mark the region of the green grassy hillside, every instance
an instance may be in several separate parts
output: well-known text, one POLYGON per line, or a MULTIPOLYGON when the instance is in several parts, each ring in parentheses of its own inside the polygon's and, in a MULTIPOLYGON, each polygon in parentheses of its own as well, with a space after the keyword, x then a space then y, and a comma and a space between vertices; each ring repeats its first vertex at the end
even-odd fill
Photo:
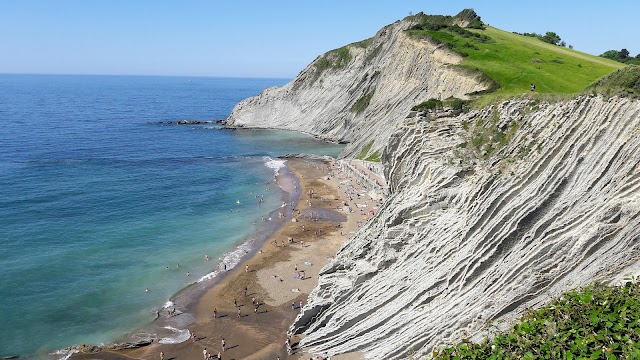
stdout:
POLYGON ((510 96, 530 92, 530 84, 535 84, 537 93, 553 93, 570 94, 580 92, 599 78, 621 68, 624 64, 541 41, 536 38, 511 33, 487 26, 482 29, 462 28, 454 24, 457 17, 449 17, 452 21, 448 24, 433 24, 433 18, 422 14, 421 23, 407 31, 410 36, 418 38, 425 38, 444 45, 463 56, 462 66, 468 70, 481 72, 493 80, 499 87, 491 96, 510 96))

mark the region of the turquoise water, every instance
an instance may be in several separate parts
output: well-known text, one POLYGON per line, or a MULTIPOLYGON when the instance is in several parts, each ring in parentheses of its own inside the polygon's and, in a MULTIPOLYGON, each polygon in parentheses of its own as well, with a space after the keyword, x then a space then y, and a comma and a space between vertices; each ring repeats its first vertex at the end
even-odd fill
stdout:
POLYGON ((181 289, 219 267, 219 258, 235 250, 254 231, 262 218, 282 203, 282 191, 272 183, 275 170, 266 166, 272 156, 302 152, 337 156, 342 146, 321 143, 305 135, 290 132, 257 130, 221 131, 217 125, 158 125, 159 121, 224 119, 238 101, 256 94, 266 87, 284 84, 287 80, 165 77, 0 75, 0 292, 0 355, 41 353, 75 344, 108 342, 151 321, 159 308, 181 289), (260 207, 255 196, 265 196, 260 207))

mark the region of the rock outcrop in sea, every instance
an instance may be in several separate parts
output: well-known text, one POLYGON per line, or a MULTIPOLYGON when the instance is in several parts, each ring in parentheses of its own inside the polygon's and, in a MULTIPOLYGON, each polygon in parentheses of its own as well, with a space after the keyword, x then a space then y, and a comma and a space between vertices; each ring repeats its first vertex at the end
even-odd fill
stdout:
POLYGON ((380 149, 390 193, 381 210, 340 249, 334 260, 321 271, 319 282, 290 331, 306 334, 299 344, 315 353, 338 354, 360 350, 369 358, 389 359, 425 356, 437 347, 464 339, 479 340, 496 328, 506 328, 526 307, 535 307, 566 290, 598 281, 612 284, 640 271, 640 101, 626 98, 585 95, 549 104, 528 96, 460 114, 426 114, 409 117, 410 107, 430 97, 461 97, 485 87, 477 78, 452 68, 458 57, 436 46, 406 37, 402 31, 412 24, 402 20, 381 30, 366 46, 348 45, 349 61, 341 67, 318 66, 333 53, 318 58, 291 83, 239 103, 226 123, 231 126, 283 128, 308 132, 322 137, 350 142, 342 155, 351 156, 373 140, 372 149, 380 149), (359 100, 372 93, 363 112, 353 111, 359 100))

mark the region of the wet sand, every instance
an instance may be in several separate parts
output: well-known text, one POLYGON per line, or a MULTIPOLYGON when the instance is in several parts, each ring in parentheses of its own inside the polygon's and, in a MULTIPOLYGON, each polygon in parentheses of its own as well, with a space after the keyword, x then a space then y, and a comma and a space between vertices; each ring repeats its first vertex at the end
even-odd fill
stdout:
MULTIPOLYGON (((290 219, 282 223, 281 227, 271 236, 253 256, 231 271, 227 272, 225 277, 203 295, 193 310, 196 320, 188 328, 191 333, 196 335, 196 339, 177 344, 154 344, 137 349, 93 354, 76 354, 73 359, 160 359, 160 352, 165 353, 165 359, 203 359, 203 349, 214 355, 221 351, 222 359, 262 359, 309 358, 308 354, 297 353, 293 356, 288 356, 285 348, 286 332, 300 310, 300 302, 306 303, 307 296, 316 285, 319 271, 332 258, 343 243, 353 234, 364 219, 365 211, 377 208, 356 182, 341 175, 332 162, 297 159, 288 159, 288 168, 299 180, 301 194, 290 219), (352 205, 353 213, 343 210, 343 200, 352 205), (359 209, 354 203, 368 203, 367 209, 359 209), (357 193, 363 194, 358 200, 350 201, 357 193), (225 352, 222 348, 223 337, 226 342, 225 352), (214 319, 214 309, 218 310, 214 319)), ((284 188, 297 186, 294 181, 278 182, 284 188)), ((294 336, 292 343, 298 342, 294 336)))

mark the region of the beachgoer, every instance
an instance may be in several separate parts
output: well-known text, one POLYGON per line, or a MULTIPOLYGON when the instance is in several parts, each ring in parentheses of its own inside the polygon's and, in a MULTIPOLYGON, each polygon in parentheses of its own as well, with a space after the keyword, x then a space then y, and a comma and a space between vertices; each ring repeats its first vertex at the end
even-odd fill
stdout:
POLYGON ((295 310, 295 302, 292 302, 291 305, 292 310, 295 310))
POLYGON ((221 360, 222 358, 221 354, 222 353, 218 352, 217 357, 218 360, 221 360))
POLYGON ((242 309, 238 308, 238 312, 237 317, 240 318, 241 318, 241 310, 242 309))
POLYGON ((204 360, 207 360, 208 358, 208 354, 206 348, 204 348, 203 353, 204 360))
POLYGON ((222 346, 222 350, 225 351, 226 342, 224 338, 222 338, 221 342, 222 346))
POLYGON ((299 306, 301 310, 303 307, 303 301, 300 301, 299 306))
POLYGON ((208 255, 209 254, 205 254, 205 260, 208 261, 210 259, 208 255))
POLYGON ((294 269, 294 271, 298 271, 298 268, 297 264, 295 264, 294 269))
POLYGON ((160 360, 164 360, 165 359, 165 355, 161 350, 160 355, 160 360))
POLYGON ((248 293, 248 287, 245 287, 244 292, 244 296, 246 297, 248 293))
POLYGON ((213 308, 215 309, 213 311, 214 319, 217 318, 217 308, 213 308))
POLYGON ((536 87, 535 86, 533 83, 530 85, 530 89, 533 93, 534 92, 536 87))
POLYGON ((238 300, 234 299, 234 304, 237 308, 238 304, 237 306, 237 301, 238 300))
POLYGON ((190 272, 187 272, 186 275, 189 276, 190 276, 190 272))
POLYGON ((149 289, 147 288, 145 288, 145 292, 149 292, 149 289))
POLYGON ((194 333, 192 333, 192 341, 195 342, 196 342, 197 338, 196 339, 196 334, 194 333))
POLYGON ((255 305, 254 312, 255 313, 257 314, 259 306, 257 305, 255 305))
POLYGON ((245 271, 248 272, 249 272, 249 266, 247 265, 245 265, 245 271))

